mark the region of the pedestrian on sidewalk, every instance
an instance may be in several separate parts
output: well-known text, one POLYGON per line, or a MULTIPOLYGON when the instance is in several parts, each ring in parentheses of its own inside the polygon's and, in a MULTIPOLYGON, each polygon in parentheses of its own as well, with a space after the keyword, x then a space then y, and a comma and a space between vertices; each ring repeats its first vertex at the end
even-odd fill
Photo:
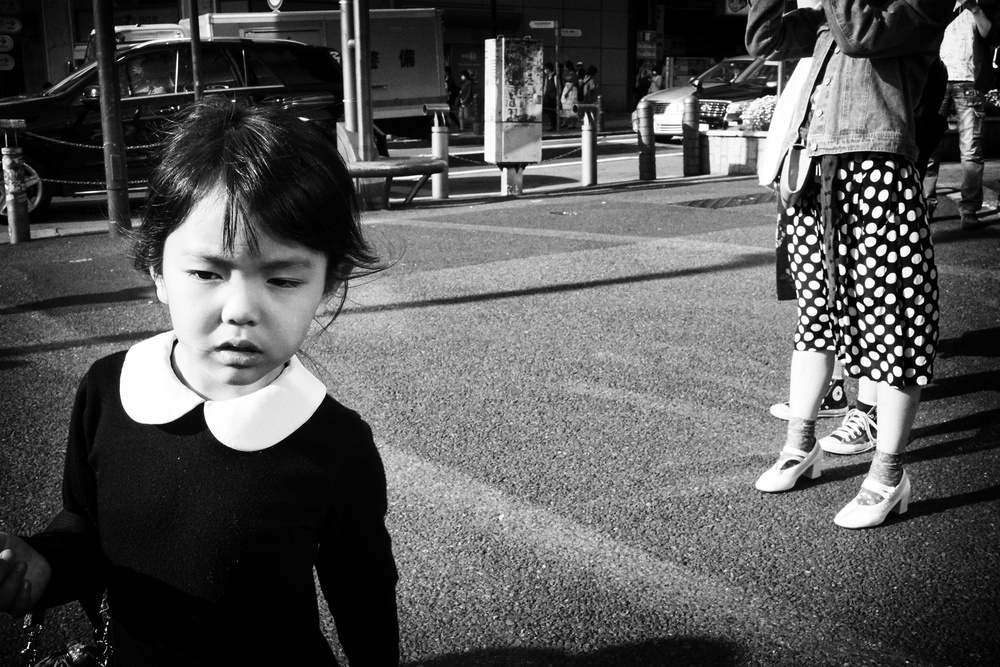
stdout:
POLYGON ((787 189, 777 222, 788 231, 789 262, 798 301, 799 318, 791 361, 789 419, 786 441, 775 464, 761 475, 755 485, 762 492, 790 491, 802 476, 816 478, 821 472, 823 451, 814 438, 818 409, 829 385, 835 358, 842 357, 846 375, 867 378, 877 384, 878 430, 873 462, 857 496, 834 517, 837 524, 851 529, 880 525, 890 512, 906 512, 912 483, 902 467, 902 456, 919 403, 920 388, 932 380, 938 333, 937 275, 927 216, 916 169, 917 147, 914 135, 913 100, 918 98, 950 17, 950 6, 935 0, 894 0, 876 5, 847 0, 823 0, 821 7, 800 8, 784 14, 784 0, 759 0, 750 7, 746 43, 752 56, 785 59, 813 56, 781 148, 788 174, 794 166, 806 177, 798 193, 787 189))
POLYGON ((470 125, 474 123, 475 115, 475 96, 471 72, 465 68, 460 74, 460 92, 459 96, 460 110, 459 118, 460 122, 460 130, 464 131, 471 128, 470 125))
MULTIPOLYGON (((963 178, 959 208, 961 228, 975 229, 984 225, 977 217, 983 203, 983 181, 984 159, 982 133, 984 111, 983 94, 987 88, 981 88, 983 77, 991 74, 990 46, 1000 45, 1000 36, 994 38, 991 45, 989 40, 993 26, 991 19, 975 0, 959 0, 955 5, 954 18, 946 28, 940 50, 940 58, 947 71, 947 84, 939 115, 947 118, 952 107, 957 115, 960 157, 963 170, 963 178)), ((936 186, 938 179, 941 153, 940 146, 930 157, 924 182, 923 191, 932 212, 937 206, 936 186)))
POLYGON ((572 61, 567 60, 565 64, 563 79, 563 85, 560 99, 561 109, 560 113, 561 121, 561 127, 568 128, 575 128, 577 125, 577 117, 573 108, 578 103, 578 82, 576 72, 572 61))
POLYGON ((114 665, 214 664, 336 665, 335 657, 320 626, 314 572, 334 618, 341 643, 351 664, 398 665, 397 573, 384 520, 387 509, 385 472, 369 426, 353 411, 337 403, 295 356, 317 317, 340 310, 349 278, 376 270, 378 260, 362 234, 353 183, 330 133, 274 108, 235 106, 221 98, 206 98, 173 130, 151 180, 141 224, 134 233, 134 266, 153 279, 159 299, 167 305, 173 329, 95 362, 79 385, 71 419, 63 482, 63 508, 46 530, 28 538, 0 533, 0 610, 18 616, 80 599, 90 611, 106 593, 114 665))
POLYGON ((597 102, 599 88, 596 78, 599 69, 592 65, 587 68, 581 87, 582 91, 582 102, 585 104, 596 104, 597 102))
POLYGON ((459 118, 459 99, 461 91, 461 87, 455 82, 450 65, 445 67, 445 80, 447 96, 447 101, 449 108, 449 122, 455 127, 460 129, 461 125, 459 118))
POLYGON ((558 109, 559 88, 553 63, 545 63, 543 67, 543 112, 544 120, 548 122, 550 131, 554 131, 558 130, 559 124, 558 109))

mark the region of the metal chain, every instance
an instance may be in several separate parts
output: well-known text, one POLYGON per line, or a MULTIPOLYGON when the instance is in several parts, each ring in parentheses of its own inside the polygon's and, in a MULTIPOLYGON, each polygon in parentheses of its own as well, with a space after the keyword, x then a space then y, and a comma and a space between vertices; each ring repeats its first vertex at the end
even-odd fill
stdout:
MULTIPOLYGON (((106 183, 102 181, 95 182, 91 181, 78 181, 47 178, 39 178, 39 180, 45 183, 63 184, 72 185, 82 185, 106 187, 106 183)), ((148 185, 148 180, 131 180, 127 182, 129 186, 136 185, 148 185)))
MULTIPOLYGON (((578 146, 562 154, 551 157, 543 160, 537 164, 542 164, 565 158, 582 152, 582 146, 578 146)), ((475 165, 491 165, 494 164, 480 160, 475 160, 464 157, 460 155, 449 155, 449 159, 451 159, 475 165)))
MULTIPOLYGON (((27 131, 21 131, 22 134, 37 139, 63 145, 79 148, 103 150, 103 145, 93 145, 70 142, 27 131)), ((164 146, 164 142, 150 144, 126 146, 125 150, 134 150, 156 148, 164 146)))

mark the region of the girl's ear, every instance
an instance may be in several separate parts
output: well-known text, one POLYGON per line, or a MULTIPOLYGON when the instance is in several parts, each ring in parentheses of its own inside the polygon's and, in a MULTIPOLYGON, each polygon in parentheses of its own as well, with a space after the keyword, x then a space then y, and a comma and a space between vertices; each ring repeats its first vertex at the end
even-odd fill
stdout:
POLYGON ((168 296, 162 273, 158 274, 152 266, 149 270, 150 275, 154 282, 157 296, 160 302, 166 305, 169 303, 168 296))

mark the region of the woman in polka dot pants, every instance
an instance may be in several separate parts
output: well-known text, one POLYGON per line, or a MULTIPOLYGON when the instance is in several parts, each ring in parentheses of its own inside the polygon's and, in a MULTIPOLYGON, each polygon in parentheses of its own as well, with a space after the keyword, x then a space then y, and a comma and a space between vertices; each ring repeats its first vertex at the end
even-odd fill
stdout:
POLYGON ((841 358, 846 375, 875 383, 878 409, 876 451, 860 491, 833 519, 840 527, 861 528, 882 524, 890 512, 905 513, 911 493, 911 481, 902 466, 902 455, 918 408, 921 387, 931 381, 938 335, 937 271, 920 180, 913 165, 917 157, 912 106, 919 95, 950 15, 950 4, 925 0, 888 0, 884 3, 861 3, 854 0, 824 0, 816 6, 785 13, 783 0, 756 0, 751 7, 746 40, 752 55, 786 58, 812 54, 809 75, 784 141, 783 152, 801 144, 808 176, 797 195, 784 201, 778 215, 779 237, 785 239, 790 270, 795 284, 798 313, 791 363, 788 434, 776 462, 756 480, 756 489, 767 493, 791 490, 802 477, 815 478, 821 473, 823 451, 815 439, 816 417, 832 373, 835 358, 841 358))

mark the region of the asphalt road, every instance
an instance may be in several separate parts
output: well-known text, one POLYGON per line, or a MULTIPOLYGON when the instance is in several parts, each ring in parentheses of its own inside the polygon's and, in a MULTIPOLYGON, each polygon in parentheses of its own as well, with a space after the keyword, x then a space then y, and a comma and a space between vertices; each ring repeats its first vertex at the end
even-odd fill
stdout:
MULTIPOLYGON (((756 493, 753 481, 774 460, 785 426, 768 414, 768 405, 785 398, 794 306, 773 299, 773 204, 752 179, 683 179, 666 171, 659 181, 536 191, 529 171, 524 198, 490 197, 487 185, 442 202, 367 214, 369 230, 392 267, 354 286, 342 316, 306 349, 333 395, 368 418, 388 469, 390 526, 402 579, 398 591, 404 663, 411 666, 799 665, 971 666, 1000 664, 1000 224, 965 233, 947 203, 933 226, 942 292, 942 338, 936 382, 925 391, 906 465, 915 486, 909 512, 869 531, 836 528, 832 517, 857 491, 871 456, 829 457, 822 476, 782 495, 756 493)), ((147 280, 131 271, 116 241, 102 233, 0 245, 0 369, 4 398, 0 423, 0 527, 15 532, 38 530, 56 510, 66 421, 76 381, 92 361, 168 327, 147 280)), ((46 646, 86 634, 80 613, 72 604, 51 615, 46 646)), ((1 618, 0 664, 9 664, 17 628, 1 618)), ((959 173, 954 165, 941 176, 945 185, 959 173)), ((1000 167, 987 166, 991 184, 1000 167)))

